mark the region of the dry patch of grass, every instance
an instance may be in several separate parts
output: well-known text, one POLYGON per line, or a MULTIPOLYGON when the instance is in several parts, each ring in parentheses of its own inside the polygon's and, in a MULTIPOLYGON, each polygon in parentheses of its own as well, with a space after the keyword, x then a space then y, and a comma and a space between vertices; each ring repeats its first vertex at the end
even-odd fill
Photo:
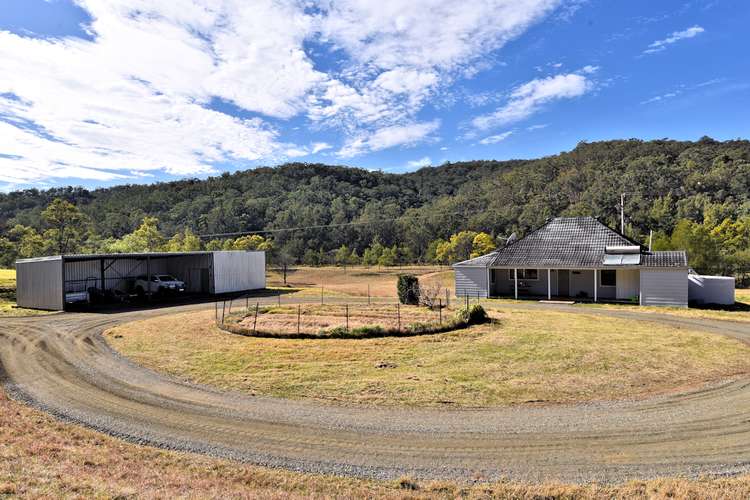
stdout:
POLYGON ((439 325, 440 317, 438 312, 422 307, 388 304, 324 304, 301 304, 297 305, 265 306, 260 308, 257 317, 253 308, 247 313, 229 318, 227 322, 249 332, 254 330, 284 335, 290 335, 298 333, 316 335, 328 330, 339 328, 355 329, 365 327, 381 326, 384 330, 403 328, 415 323, 439 325))
POLYGON ((19 308, 16 307, 16 271, 13 269, 0 269, 0 316, 29 316, 34 315, 43 314, 46 312, 31 309, 19 308))
POLYGON ((248 338, 222 332, 213 325, 213 311, 194 312, 122 325, 105 334, 113 347, 140 364, 193 381, 229 389, 288 398, 309 398, 353 404, 484 407, 538 401, 557 403, 625 398, 663 392, 750 372, 750 348, 732 339, 654 323, 549 311, 509 310, 494 314, 499 324, 476 326, 458 331, 421 337, 364 339, 304 340, 248 338))
MULTIPOLYGON (((453 272, 444 267, 430 266, 374 267, 355 266, 346 268, 329 266, 330 267, 296 267, 288 271, 286 286, 306 290, 309 295, 319 294, 322 286, 324 294, 359 296, 367 296, 369 287, 369 294, 374 297, 397 297, 396 284, 398 274, 414 274, 420 278, 420 282, 427 283, 434 283, 438 282, 444 287, 453 288, 453 272)), ((272 287, 279 287, 284 286, 282 274, 272 270, 268 276, 268 285, 272 287)))
POLYGON ((164 498, 252 498, 275 499, 320 498, 389 498, 394 499, 461 498, 502 498, 525 499, 552 498, 585 499, 635 498, 642 499, 692 498, 719 499, 747 498, 750 493, 750 477, 726 478, 709 478, 694 480, 668 478, 649 481, 635 481, 620 485, 571 485, 552 483, 538 485, 504 482, 469 485, 450 482, 425 482, 404 478, 397 481, 373 481, 297 473, 246 465, 190 454, 164 451, 130 444, 77 426, 61 423, 42 413, 8 399, 0 388, 0 497, 57 498, 124 498, 129 497, 164 498))

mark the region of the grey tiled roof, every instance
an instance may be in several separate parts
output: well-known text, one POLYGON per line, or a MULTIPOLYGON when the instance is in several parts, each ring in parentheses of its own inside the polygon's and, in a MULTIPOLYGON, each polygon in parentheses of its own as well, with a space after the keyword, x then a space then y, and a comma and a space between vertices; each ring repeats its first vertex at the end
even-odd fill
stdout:
POLYGON ((455 266, 478 267, 485 267, 489 266, 497 255, 497 252, 491 252, 491 253, 484 255, 471 259, 453 264, 455 266))
POLYGON ((656 251, 654 252, 646 252, 642 254, 641 263, 641 267, 687 267, 688 265, 686 252, 682 251, 656 251))
POLYGON ((519 240, 499 250, 491 265, 495 267, 547 267, 592 268, 601 266, 606 246, 632 246, 638 244, 615 231, 592 217, 561 217, 552 219, 536 230, 519 240))
POLYGON ((489 254, 455 264, 455 266, 526 268, 566 268, 571 269, 604 268, 603 262, 606 246, 637 246, 641 247, 640 263, 624 267, 687 267, 687 257, 684 251, 648 252, 640 245, 602 223, 595 218, 587 217, 561 217, 552 219, 526 236, 489 254))

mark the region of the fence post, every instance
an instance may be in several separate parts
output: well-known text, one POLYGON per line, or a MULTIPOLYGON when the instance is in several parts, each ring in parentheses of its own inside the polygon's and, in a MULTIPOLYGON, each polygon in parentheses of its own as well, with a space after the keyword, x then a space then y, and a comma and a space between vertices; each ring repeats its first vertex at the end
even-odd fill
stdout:
POLYGON ((218 325, 218 301, 215 300, 215 324, 218 325))
POLYGON ((370 294, 370 285, 368 282, 367 287, 367 293, 368 305, 372 304, 371 303, 370 294))
POLYGON ((439 321, 441 325, 442 323, 442 299, 438 299, 439 301, 438 307, 439 311, 439 321))
POLYGON ((349 306, 347 303, 345 307, 346 309, 346 330, 348 333, 349 329, 349 306))
POLYGON ((233 298, 230 298, 229 303, 229 309, 228 311, 231 316, 232 305, 233 303, 233 298))
POLYGON ((322 285, 321 288, 321 305, 323 305, 324 299, 324 294, 323 296, 324 291, 324 287, 322 285))
POLYGON ((225 312, 226 304, 226 300, 223 300, 222 307, 221 325, 223 326, 224 324, 225 312))
POLYGON ((298 316, 297 331, 298 336, 300 333, 300 322, 301 306, 302 305, 298 304, 298 316))
POLYGON ((449 297, 450 291, 447 287, 445 290, 446 302, 446 307, 449 307, 449 297))
POLYGON ((401 329, 400 309, 400 302, 397 302, 397 309, 398 327, 399 332, 401 329))
POLYGON ((466 294, 465 295, 466 309, 468 309, 469 305, 469 297, 468 293, 466 294))
POLYGON ((246 296, 246 311, 249 312, 249 296, 246 296))
POLYGON ((281 291, 279 290, 277 294, 277 300, 279 307, 281 304, 281 291))
POLYGON ((257 321, 259 305, 257 301, 256 303, 255 314, 253 328, 253 332, 255 335, 256 331, 257 321))

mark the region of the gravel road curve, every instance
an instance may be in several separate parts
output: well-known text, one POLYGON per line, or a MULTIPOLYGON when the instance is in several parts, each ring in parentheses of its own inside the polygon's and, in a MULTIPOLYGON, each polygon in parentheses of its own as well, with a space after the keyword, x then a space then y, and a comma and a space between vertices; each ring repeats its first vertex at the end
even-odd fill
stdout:
MULTIPOLYGON (((732 474, 750 471, 750 379, 732 380, 688 392, 639 401, 544 407, 517 407, 481 410, 392 409, 337 407, 311 402, 247 396, 187 384, 142 368, 119 356, 104 342, 101 331, 124 322, 212 306, 206 304, 107 314, 78 313, 36 317, 0 319, 0 379, 10 396, 70 421, 138 443, 178 450, 198 452, 272 467, 373 478, 395 478, 406 474, 418 478, 489 480, 504 478, 523 481, 610 482, 669 475, 732 474)), ((527 308, 548 307, 578 313, 661 322, 728 335, 750 344, 750 324, 634 312, 531 304, 507 306, 527 308)))

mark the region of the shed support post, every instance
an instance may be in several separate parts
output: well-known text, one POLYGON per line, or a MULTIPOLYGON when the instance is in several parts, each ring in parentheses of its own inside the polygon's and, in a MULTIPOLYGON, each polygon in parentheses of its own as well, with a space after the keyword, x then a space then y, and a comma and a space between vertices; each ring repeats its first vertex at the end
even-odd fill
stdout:
MULTIPOLYGON (((151 299, 151 290, 152 286, 151 279, 151 261, 150 256, 147 256, 146 260, 147 276, 147 292, 146 290, 147 297, 150 302, 151 299)), ((222 319, 222 325, 223 323, 223 317, 222 319)))
POLYGON ((598 274, 597 269, 593 269, 594 277, 594 302, 597 302, 598 296, 598 285, 597 280, 598 282, 597 276, 598 274))
POLYGON ((551 269, 548 268, 547 271, 547 276, 548 300, 551 300, 551 269))
POLYGON ((518 297, 518 283, 517 272, 517 268, 514 268, 514 297, 517 301, 518 297))
POLYGON ((100 261, 100 277, 101 291, 104 292, 106 291, 105 278, 105 259, 102 258, 100 261))

